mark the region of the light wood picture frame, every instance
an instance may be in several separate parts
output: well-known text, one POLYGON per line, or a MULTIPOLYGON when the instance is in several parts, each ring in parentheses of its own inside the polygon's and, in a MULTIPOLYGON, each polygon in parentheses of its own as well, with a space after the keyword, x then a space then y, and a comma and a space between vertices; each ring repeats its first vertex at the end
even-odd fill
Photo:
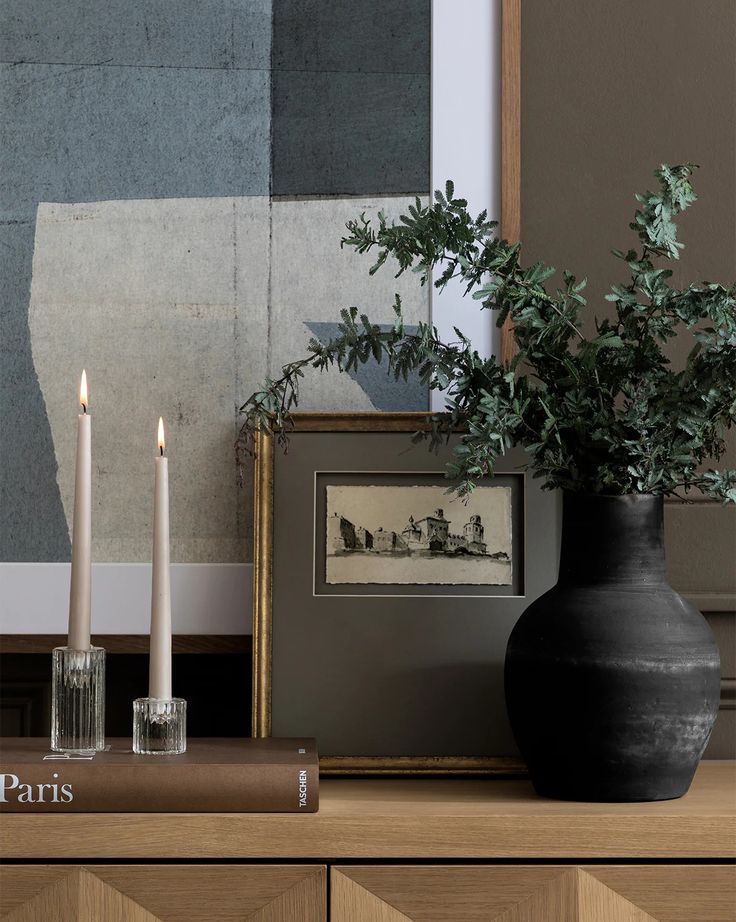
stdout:
MULTIPOLYGON (((518 241, 521 236, 521 0, 502 0, 501 55, 501 206, 500 230, 503 237, 510 241, 518 241)), ((500 359, 507 365, 515 354, 515 342, 512 322, 509 316, 502 327, 500 341, 500 359)))

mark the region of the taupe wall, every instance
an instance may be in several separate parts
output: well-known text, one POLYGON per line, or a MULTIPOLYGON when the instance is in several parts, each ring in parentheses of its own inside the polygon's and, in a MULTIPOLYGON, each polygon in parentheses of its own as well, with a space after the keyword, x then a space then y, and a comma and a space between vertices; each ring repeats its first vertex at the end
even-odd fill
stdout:
MULTIPOLYGON (((609 248, 625 248, 635 240, 628 227, 635 205, 632 193, 653 187, 652 170, 661 162, 696 161, 701 167, 694 179, 700 199, 680 222, 680 236, 688 248, 675 268, 674 285, 707 278, 729 283, 736 279, 736 3, 732 0, 617 0, 523 0, 522 29, 522 236, 526 261, 539 259, 589 278, 590 311, 600 316, 606 309, 603 297, 618 268, 609 248)), ((736 580, 736 511, 706 501, 688 505, 669 503, 667 510, 668 553, 672 582, 706 611, 720 612, 710 618, 722 645, 726 689, 733 687, 736 580)), ((723 713, 710 755, 725 755, 730 746, 725 728, 736 716, 729 707, 723 713)), ((731 439, 732 450, 722 464, 736 468, 736 439, 731 439)), ((682 341, 675 351, 682 354, 688 346, 682 341)))

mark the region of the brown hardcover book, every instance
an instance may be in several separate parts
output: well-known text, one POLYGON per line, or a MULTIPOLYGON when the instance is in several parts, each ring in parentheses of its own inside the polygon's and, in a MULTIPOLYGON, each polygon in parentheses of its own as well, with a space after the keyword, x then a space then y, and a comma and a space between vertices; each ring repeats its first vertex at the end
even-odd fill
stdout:
POLYGON ((170 756, 140 756, 132 753, 129 740, 108 740, 108 750, 88 756, 49 752, 47 738, 0 738, 0 812, 315 812, 318 808, 319 765, 315 739, 190 739, 185 754, 170 756))

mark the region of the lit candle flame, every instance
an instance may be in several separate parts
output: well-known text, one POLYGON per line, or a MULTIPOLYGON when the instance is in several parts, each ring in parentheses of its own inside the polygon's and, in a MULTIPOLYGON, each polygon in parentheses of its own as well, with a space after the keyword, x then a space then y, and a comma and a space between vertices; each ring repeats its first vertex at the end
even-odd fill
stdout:
POLYGON ((160 453, 163 457, 165 447, 165 443, 164 426, 162 417, 160 416, 158 426, 158 445, 160 453))
POLYGON ((88 391, 86 371, 83 369, 81 377, 80 390, 80 403, 85 413, 87 412, 88 404, 88 391))

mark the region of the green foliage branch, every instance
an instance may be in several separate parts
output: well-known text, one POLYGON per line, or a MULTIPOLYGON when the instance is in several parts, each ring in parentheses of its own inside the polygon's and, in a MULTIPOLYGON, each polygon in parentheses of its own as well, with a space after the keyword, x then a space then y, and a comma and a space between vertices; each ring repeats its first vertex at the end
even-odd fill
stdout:
POLYGON ((238 443, 239 457, 251 450, 256 431, 270 429, 282 445, 288 445, 292 411, 298 406, 301 382, 308 370, 348 372, 367 362, 382 362, 397 381, 416 373, 430 389, 446 391, 446 411, 432 416, 428 431, 415 434, 435 448, 455 432, 461 433, 446 472, 461 496, 470 492, 512 445, 525 446, 534 475, 543 479, 543 487, 608 494, 647 493, 670 495, 696 487, 727 502, 736 502, 736 470, 703 470, 703 464, 724 454, 726 430, 736 422, 736 286, 708 282, 679 289, 670 285, 672 273, 665 262, 678 259, 682 247, 674 219, 697 199, 690 180, 695 165, 661 166, 656 172, 659 190, 636 195, 638 206, 631 226, 639 239, 639 249, 611 251, 628 269, 630 281, 612 286, 607 298, 613 305, 613 316, 595 323, 593 336, 582 332, 586 281, 565 270, 560 286, 549 292, 547 284, 557 270, 540 262, 524 267, 520 261, 520 245, 499 238, 485 211, 473 218, 451 182, 426 205, 417 199, 395 223, 380 212, 376 223, 363 216, 349 222, 342 244, 360 253, 377 252, 371 276, 391 258, 397 265, 396 277, 412 270, 425 286, 438 266, 438 290, 456 278, 482 309, 495 311, 499 328, 510 316, 518 349, 508 368, 495 358, 482 358, 457 328, 455 341, 443 342, 434 326, 422 322, 411 334, 405 327, 400 297, 396 295, 392 328, 380 327, 355 307, 342 310, 338 334, 324 344, 312 338, 305 356, 284 366, 280 378, 267 380, 241 407, 244 420, 238 443), (693 344, 682 368, 673 368, 666 354, 667 342, 676 335, 690 335, 693 344))

